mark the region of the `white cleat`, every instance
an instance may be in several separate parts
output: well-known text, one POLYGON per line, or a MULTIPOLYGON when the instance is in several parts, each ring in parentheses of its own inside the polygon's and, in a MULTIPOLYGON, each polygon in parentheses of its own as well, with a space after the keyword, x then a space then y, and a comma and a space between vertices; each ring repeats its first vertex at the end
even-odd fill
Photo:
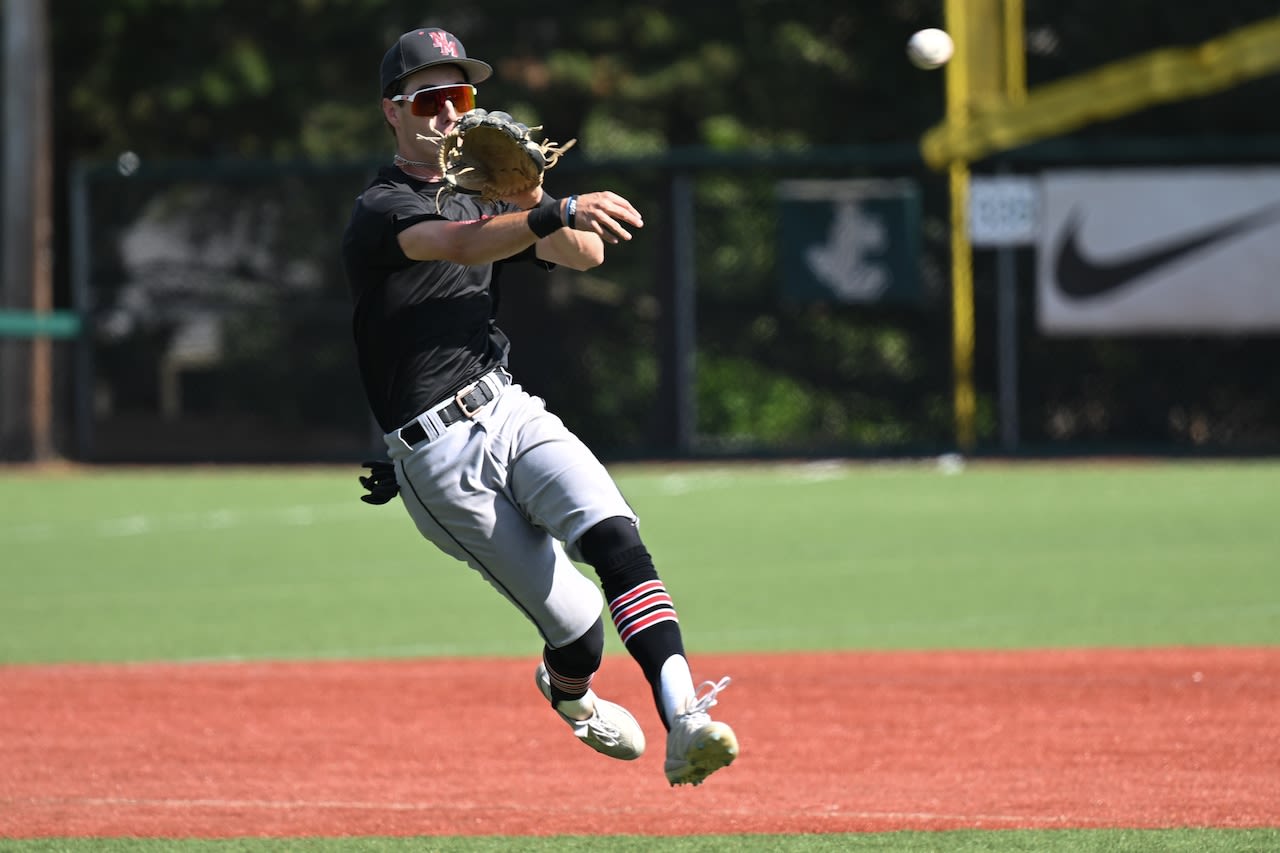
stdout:
POLYGON ((712 720, 707 711, 717 703, 715 696, 731 682, 727 676, 717 683, 704 682, 703 687, 708 688, 702 696, 691 699, 683 712, 677 715, 668 734, 666 759, 664 768, 667 779, 672 786, 686 784, 699 785, 713 772, 727 766, 736 759, 740 751, 736 736, 731 727, 726 724, 712 720))
MULTIPOLYGON (((643 730, 631 713, 621 706, 602 699, 589 690, 587 696, 591 698, 594 710, 593 715, 585 720, 575 720, 552 706, 556 712, 573 730, 576 737, 589 747, 604 755, 621 760, 633 760, 639 758, 645 750, 646 742, 643 730)), ((550 679, 544 664, 539 663, 536 673, 536 683, 545 700, 551 701, 550 679)))

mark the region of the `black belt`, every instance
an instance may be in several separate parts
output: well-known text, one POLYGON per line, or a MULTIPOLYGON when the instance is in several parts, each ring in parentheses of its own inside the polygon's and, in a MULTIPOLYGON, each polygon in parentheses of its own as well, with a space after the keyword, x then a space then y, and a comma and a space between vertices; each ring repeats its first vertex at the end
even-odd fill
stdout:
MULTIPOLYGON (((482 408, 495 398, 496 393, 486 381, 478 380, 456 393, 448 403, 430 411, 445 428, 463 419, 470 419, 482 408)), ((427 432, 419 420, 415 419, 399 430, 399 437, 410 446, 415 445, 427 438, 427 432)), ((508 385, 510 378, 506 371, 500 369, 492 373, 492 378, 499 386, 508 385)))

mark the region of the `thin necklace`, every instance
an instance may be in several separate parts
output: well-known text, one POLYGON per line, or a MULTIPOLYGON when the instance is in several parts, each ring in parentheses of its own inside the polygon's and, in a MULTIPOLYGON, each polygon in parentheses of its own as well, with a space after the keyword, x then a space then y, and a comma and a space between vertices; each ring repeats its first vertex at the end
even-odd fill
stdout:
POLYGON ((417 167, 421 167, 433 169, 437 168, 438 164, 432 162, 412 160, 408 159, 397 153, 393 159, 394 163, 398 165, 408 165, 417 167))

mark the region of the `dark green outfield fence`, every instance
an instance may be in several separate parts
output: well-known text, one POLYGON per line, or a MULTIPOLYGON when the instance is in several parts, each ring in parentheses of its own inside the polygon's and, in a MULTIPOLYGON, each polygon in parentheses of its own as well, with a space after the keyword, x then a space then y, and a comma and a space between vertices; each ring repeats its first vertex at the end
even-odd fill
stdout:
MULTIPOLYGON (((646 227, 631 244, 610 250, 606 265, 589 273, 519 274, 503 282, 500 321, 513 337, 512 371, 607 458, 810 455, 891 455, 944 452, 954 448, 946 180, 923 166, 913 145, 742 154, 684 151, 653 159, 591 162, 567 158, 547 179, 553 194, 610 188, 632 199, 645 215, 646 227), (889 181, 912 189, 917 218, 909 299, 852 305, 814 298, 787 284, 778 264, 782 181, 889 181)), ((81 164, 68 186, 71 228, 62 251, 70 270, 70 324, 56 340, 56 444, 61 455, 86 462, 356 461, 379 448, 357 380, 349 334, 349 300, 339 261, 339 239, 352 203, 377 163, 283 165, 239 162, 145 163, 127 178, 112 164, 81 164)), ((1280 450, 1280 336, 1216 337, 1044 338, 1035 330, 1032 251, 1012 252, 1019 289, 1016 305, 999 304, 993 252, 975 252, 979 453, 1273 453, 1280 450), (1016 394, 1001 393, 996 317, 1005 308, 1015 319, 1016 394)), ((1029 174, 1061 166, 1274 164, 1277 139, 1236 139, 1210 143, 1139 139, 1045 144, 975 168, 975 173, 1029 174)))

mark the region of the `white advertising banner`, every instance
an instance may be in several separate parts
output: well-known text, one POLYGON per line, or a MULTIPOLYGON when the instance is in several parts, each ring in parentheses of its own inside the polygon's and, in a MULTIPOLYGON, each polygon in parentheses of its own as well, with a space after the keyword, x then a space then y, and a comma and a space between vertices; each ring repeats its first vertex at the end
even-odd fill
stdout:
POLYGON ((1054 170, 1043 175, 1042 215, 1037 247, 1038 322, 1046 334, 1201 333, 1229 334, 1280 330, 1280 168, 1054 170))

